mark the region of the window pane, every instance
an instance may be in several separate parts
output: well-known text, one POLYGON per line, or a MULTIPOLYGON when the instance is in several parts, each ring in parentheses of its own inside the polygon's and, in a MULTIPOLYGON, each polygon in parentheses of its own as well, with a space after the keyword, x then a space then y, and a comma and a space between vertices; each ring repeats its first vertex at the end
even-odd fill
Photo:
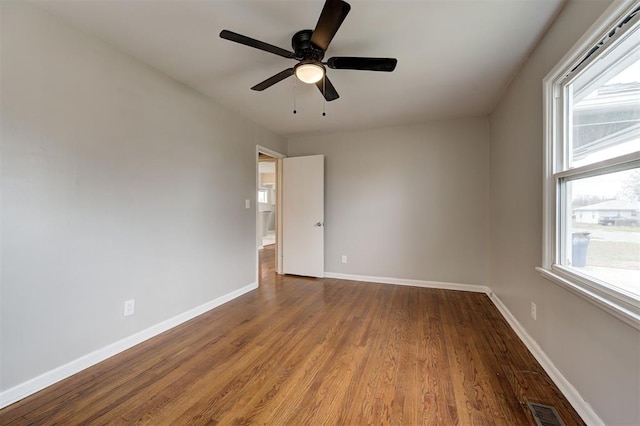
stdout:
POLYGON ((569 125, 568 168, 574 168, 634 152, 640 151, 640 31, 637 25, 632 32, 613 49, 599 57, 573 82, 567 86, 569 117, 571 121, 569 125))
POLYGON ((562 264, 634 294, 640 297, 640 168, 587 178, 567 181, 565 185, 566 197, 571 203, 571 207, 566 209, 565 217, 566 229, 563 240, 563 257, 562 264))
POLYGON ((262 203, 266 203, 268 202, 267 191, 266 189, 259 189, 258 194, 258 202, 262 203))

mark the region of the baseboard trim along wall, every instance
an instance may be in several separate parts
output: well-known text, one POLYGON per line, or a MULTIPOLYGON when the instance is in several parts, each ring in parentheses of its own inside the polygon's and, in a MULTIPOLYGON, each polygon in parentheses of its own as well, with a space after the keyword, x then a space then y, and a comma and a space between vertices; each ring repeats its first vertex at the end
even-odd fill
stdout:
POLYGON ((330 278, 386 284, 390 284, 439 289, 478 292, 487 294, 496 307, 514 331, 533 355, 574 408, 588 425, 606 425, 598 415, 560 371, 537 343, 498 297, 488 286, 476 285, 440 282, 367 276, 325 272, 325 278, 330 278))
MULTIPOLYGON (((5 407, 66 378, 166 331, 257 288, 258 283, 253 283, 162 322, 59 367, 21 384, 0 393, 0 408, 5 407)), ((428 288, 486 293, 504 318, 586 423, 590 425, 605 425, 598 415, 553 363, 537 343, 498 297, 488 286, 405 279, 324 272, 326 278, 428 288)))
POLYGON ((356 275, 329 272, 325 272, 324 277, 338 279, 356 281, 360 281, 383 284, 388 284, 439 289, 463 291, 486 293, 488 294, 490 290, 488 287, 480 285, 463 284, 420 280, 383 277, 356 275))
POLYGON ((606 425, 593 409, 584 399, 573 385, 569 381, 558 369, 538 344, 525 329, 494 292, 490 292, 488 295, 496 307, 511 327, 529 350, 534 356, 567 399, 582 418, 587 425, 601 425, 606 425))
POLYGON ((148 328, 104 347, 45 373, 0 393, 0 408, 3 408, 77 373, 164 332, 234 299, 259 287, 255 282, 205 303, 190 310, 161 322, 148 328))

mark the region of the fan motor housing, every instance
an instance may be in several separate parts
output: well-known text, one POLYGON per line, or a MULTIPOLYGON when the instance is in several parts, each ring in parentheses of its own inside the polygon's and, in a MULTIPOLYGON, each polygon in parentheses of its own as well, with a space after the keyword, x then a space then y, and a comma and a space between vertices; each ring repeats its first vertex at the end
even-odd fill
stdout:
POLYGON ((295 53, 295 59, 309 61, 321 61, 324 56, 324 51, 321 49, 313 45, 310 40, 314 31, 307 29, 299 31, 292 36, 292 47, 295 53))

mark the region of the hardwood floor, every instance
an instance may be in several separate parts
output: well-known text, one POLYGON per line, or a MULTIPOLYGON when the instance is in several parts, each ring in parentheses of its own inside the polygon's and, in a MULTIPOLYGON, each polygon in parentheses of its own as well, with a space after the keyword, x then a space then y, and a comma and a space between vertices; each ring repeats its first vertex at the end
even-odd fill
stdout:
POLYGON ((260 288, 0 411, 1 425, 34 424, 191 424, 348 425, 370 424, 427 425, 519 425, 536 424, 525 403, 533 401, 555 406, 567 425, 584 424, 563 396, 484 294, 277 275, 273 272, 273 245, 261 251, 260 288))

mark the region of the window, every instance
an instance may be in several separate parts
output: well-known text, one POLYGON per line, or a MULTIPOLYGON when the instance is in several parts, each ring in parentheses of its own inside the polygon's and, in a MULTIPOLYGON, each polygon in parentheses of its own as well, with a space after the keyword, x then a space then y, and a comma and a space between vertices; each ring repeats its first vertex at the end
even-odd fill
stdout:
POLYGON ((544 253, 541 273, 613 313, 640 330, 640 182, 640 1, 635 1, 631 7, 616 3, 596 25, 591 39, 586 35, 544 81, 545 99, 545 182, 544 253))
POLYGON ((258 191, 258 202, 261 203, 267 203, 268 201, 268 194, 267 189, 263 189, 261 187, 258 191))

